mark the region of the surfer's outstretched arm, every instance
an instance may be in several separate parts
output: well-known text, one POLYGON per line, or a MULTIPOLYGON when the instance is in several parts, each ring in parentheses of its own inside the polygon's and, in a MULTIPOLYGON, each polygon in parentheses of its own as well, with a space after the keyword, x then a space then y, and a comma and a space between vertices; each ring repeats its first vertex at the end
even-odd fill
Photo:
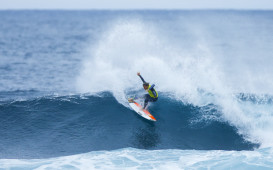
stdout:
POLYGON ((143 83, 147 83, 146 82, 140 74, 140 72, 137 73, 137 74, 141 79, 143 83))

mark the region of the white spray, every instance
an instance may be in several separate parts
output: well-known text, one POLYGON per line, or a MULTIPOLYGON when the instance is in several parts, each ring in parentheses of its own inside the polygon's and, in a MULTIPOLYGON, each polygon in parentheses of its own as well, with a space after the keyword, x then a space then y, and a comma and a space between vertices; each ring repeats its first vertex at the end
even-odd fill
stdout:
MULTIPOLYGON (((239 133, 243 135, 247 139, 254 142, 260 142, 265 146, 272 145, 273 141, 273 106, 262 107, 260 111, 254 104, 246 106, 246 103, 239 102, 235 94, 238 93, 238 89, 242 89, 241 85, 230 81, 236 78, 230 76, 218 58, 216 58, 211 50, 207 45, 206 41, 202 36, 198 42, 197 40, 192 53, 186 52, 178 46, 180 44, 170 44, 170 41, 165 41, 166 37, 161 35, 153 24, 144 23, 140 20, 119 20, 105 33, 92 52, 89 58, 84 61, 82 72, 78 78, 77 85, 79 91, 94 93, 106 91, 111 91, 118 101, 126 106, 126 91, 131 90, 137 90, 142 88, 140 79, 135 75, 139 70, 147 82, 155 83, 158 91, 170 93, 177 100, 199 106, 203 106, 212 103, 218 107, 222 113, 223 119, 237 128, 239 133)), ((251 81, 247 79, 248 84, 251 81)))

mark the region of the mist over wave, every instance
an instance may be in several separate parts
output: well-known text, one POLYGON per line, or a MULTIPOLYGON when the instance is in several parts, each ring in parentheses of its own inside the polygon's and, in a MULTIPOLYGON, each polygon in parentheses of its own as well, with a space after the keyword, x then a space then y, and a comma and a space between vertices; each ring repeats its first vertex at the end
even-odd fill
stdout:
MULTIPOLYGON (((259 96, 272 95, 272 88, 273 82, 271 78, 273 71, 272 67, 268 66, 267 62, 273 62, 268 53, 264 53, 265 62, 259 60, 257 53, 245 55, 240 48, 246 48, 247 42, 249 34, 243 32, 245 30, 233 30, 236 28, 246 28, 241 23, 237 23, 238 20, 245 21, 244 17, 235 18, 232 16, 228 16, 228 22, 223 23, 220 27, 218 18, 214 16, 210 18, 208 22, 215 28, 206 28, 203 21, 186 21, 185 24, 177 24, 184 19, 182 15, 176 19, 176 25, 163 26, 160 30, 160 22, 150 22, 137 18, 134 20, 120 19, 112 23, 92 50, 89 55, 83 63, 83 68, 77 82, 77 87, 80 92, 95 92, 109 91, 113 93, 119 103, 127 107, 126 96, 131 94, 132 91, 141 89, 141 80, 136 76, 136 72, 140 71, 147 82, 156 83, 156 88, 159 92, 169 94, 170 100, 174 99, 178 101, 200 107, 210 104, 216 105, 224 120, 237 129, 239 134, 242 134, 247 140, 260 143, 264 146, 271 146, 273 142, 273 113, 271 104, 246 103, 239 100, 237 94, 251 94, 259 96), (229 37, 225 37, 226 42, 218 42, 217 37, 211 37, 207 34, 214 35, 216 30, 234 36, 238 34, 246 39, 240 39, 240 45, 236 48, 237 43, 229 37), (180 40, 171 41, 174 35, 170 34, 165 35, 167 31, 163 29, 176 30, 175 35, 183 37, 180 40), (183 31, 187 32, 190 38, 185 39, 183 31), (229 51, 225 55, 222 50, 226 50, 227 46, 229 51), (190 39, 194 42, 187 43, 190 39), (252 69, 255 65, 255 71, 252 69), (232 54, 229 50, 233 50, 232 54)), ((260 27, 248 19, 248 33, 256 30, 260 27)), ((253 38, 250 44, 256 45, 261 42, 253 38)), ((262 37, 265 35, 257 33, 262 37)))

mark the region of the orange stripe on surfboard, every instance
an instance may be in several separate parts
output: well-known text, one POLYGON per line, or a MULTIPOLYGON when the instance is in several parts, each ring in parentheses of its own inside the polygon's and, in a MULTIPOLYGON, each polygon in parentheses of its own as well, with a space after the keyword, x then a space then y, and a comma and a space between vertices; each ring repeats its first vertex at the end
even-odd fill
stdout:
MULTIPOLYGON (((143 112, 147 115, 152 119, 156 121, 156 119, 145 109, 143 109, 143 112)), ((133 103, 137 106, 141 109, 142 109, 142 106, 139 104, 135 102, 133 103)))

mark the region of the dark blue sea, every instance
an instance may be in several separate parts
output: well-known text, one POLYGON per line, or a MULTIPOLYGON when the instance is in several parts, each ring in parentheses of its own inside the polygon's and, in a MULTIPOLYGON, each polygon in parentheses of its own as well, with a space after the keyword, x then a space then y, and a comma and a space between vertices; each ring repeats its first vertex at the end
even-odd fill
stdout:
POLYGON ((1 10, 0 15, 0 169, 214 169, 273 169, 273 163, 273 45, 273 11, 205 10, 131 10, 102 10, 78 11, 44 10, 1 10), (142 87, 142 82, 137 75, 138 71, 148 83, 154 84, 159 96, 158 102, 148 104, 148 109, 158 121, 154 122, 142 118, 129 107, 127 98, 133 96, 143 105, 143 96, 147 93, 142 87))

